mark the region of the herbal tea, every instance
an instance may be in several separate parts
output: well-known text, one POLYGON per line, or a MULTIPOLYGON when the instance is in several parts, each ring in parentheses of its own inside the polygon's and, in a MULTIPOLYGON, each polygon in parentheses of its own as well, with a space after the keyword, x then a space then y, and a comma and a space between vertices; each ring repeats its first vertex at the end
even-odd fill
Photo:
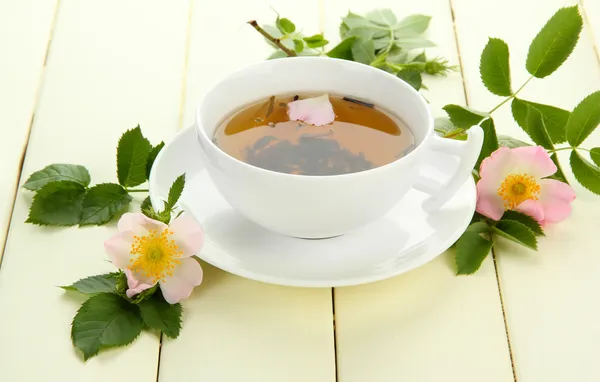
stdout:
POLYGON ((247 106, 225 119, 217 129, 212 141, 223 151, 236 159, 261 168, 278 172, 301 175, 338 175, 363 171, 388 164, 407 154, 414 146, 414 139, 409 129, 397 118, 371 104, 347 97, 332 96, 325 94, 319 97, 299 96, 275 96, 247 106))

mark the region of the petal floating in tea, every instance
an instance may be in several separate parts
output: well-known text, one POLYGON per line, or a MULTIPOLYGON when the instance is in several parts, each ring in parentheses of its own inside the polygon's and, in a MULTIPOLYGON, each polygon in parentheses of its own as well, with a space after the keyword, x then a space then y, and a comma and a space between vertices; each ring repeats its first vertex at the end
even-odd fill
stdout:
POLYGON ((333 122, 335 118, 335 114, 331 105, 328 94, 323 94, 321 96, 299 100, 288 103, 288 114, 291 121, 302 121, 317 126, 322 126, 333 122))

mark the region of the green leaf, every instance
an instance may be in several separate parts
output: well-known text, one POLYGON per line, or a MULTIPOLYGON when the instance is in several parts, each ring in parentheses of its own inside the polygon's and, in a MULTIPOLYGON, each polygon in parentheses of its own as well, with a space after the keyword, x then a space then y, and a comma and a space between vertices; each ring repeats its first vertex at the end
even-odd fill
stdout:
POLYGON ((181 322, 182 308, 180 303, 172 305, 166 302, 160 293, 156 293, 152 298, 139 303, 139 307, 141 311, 142 317, 144 322, 149 328, 158 330, 162 332, 170 338, 178 338, 181 328, 181 322))
POLYGON ((550 156, 550 157, 557 167, 557 172, 551 176, 550 177, 550 178, 562 181, 563 182, 569 184, 568 180, 565 176, 561 166, 559 162, 558 157, 556 153, 555 153, 550 156))
POLYGON ((419 14, 415 14, 406 17, 394 26, 394 32, 396 35, 407 34, 414 34, 416 35, 424 33, 427 29, 431 20, 431 16, 428 16, 419 14))
POLYGON ((505 135, 497 135, 498 139, 498 142, 500 146, 504 146, 509 148, 513 148, 527 146, 531 146, 531 144, 525 142, 509 136, 505 135))
POLYGON ((543 230, 541 226, 535 219, 530 216, 516 211, 509 210, 505 211, 501 219, 503 221, 515 221, 520 223, 524 225, 537 235, 543 236, 544 234, 543 230))
POLYGON ((366 14, 366 18, 374 22, 383 26, 389 26, 389 27, 393 26, 397 23, 397 19, 393 12, 389 9, 376 9, 366 14))
POLYGON ((128 345, 136 339, 142 330, 142 321, 139 309, 136 305, 130 303, 118 295, 110 293, 104 293, 89 298, 78 311, 72 322, 71 337, 74 346, 82 352, 85 360, 95 356, 101 348, 105 348, 128 345))
POLYGON ((142 291, 131 298, 130 301, 135 304, 139 304, 153 297, 156 293, 159 288, 159 284, 157 283, 151 287, 142 291))
POLYGON ((375 58, 375 52, 374 44, 373 40, 368 40, 358 39, 353 42, 351 49, 354 61, 369 65, 375 58))
POLYGON ((279 30, 284 34, 288 34, 293 33, 296 29, 296 28, 295 24, 288 19, 286 18, 281 18, 277 17, 276 21, 276 25, 279 30))
POLYGON ((476 111, 468 108, 452 104, 450 104, 443 107, 443 110, 445 110, 449 117, 451 121, 457 128, 466 129, 478 124, 485 118, 489 117, 488 113, 476 111))
POLYGON ((537 250, 537 240, 534 232, 526 225, 518 221, 512 220, 502 220, 492 227, 493 231, 499 235, 519 244, 523 245, 531 249, 537 250))
POLYGON ((481 234, 489 232, 490 228, 486 223, 481 222, 477 222, 470 225, 456 243, 456 257, 457 275, 473 274, 479 269, 483 261, 487 256, 493 246, 493 242, 481 234))
POLYGON ((317 34, 310 36, 301 38, 307 43, 312 43, 322 41, 324 40, 324 38, 322 34, 317 34))
POLYGON ((403 49, 408 50, 423 48, 434 47, 437 45, 431 41, 424 38, 418 37, 401 37, 394 40, 395 44, 403 49))
POLYGON ((578 40, 583 24, 583 22, 577 6, 568 7, 562 8, 553 15, 534 39, 530 45, 526 63, 526 67, 529 73, 538 78, 542 78, 548 76, 561 66, 563 62, 567 59, 573 50, 578 40))
POLYGON ((355 28, 350 30, 346 33, 346 37, 350 37, 354 36, 364 40, 378 39, 383 37, 388 36, 387 32, 379 29, 375 29, 367 27, 361 27, 359 28, 355 28))
POLYGON ((153 147, 150 152, 147 159, 146 166, 146 178, 149 179, 152 166, 153 166, 155 160, 159 153, 165 145, 165 143, 161 141, 158 145, 153 147))
POLYGON ((475 166, 475 169, 479 169, 483 160, 491 155, 495 151, 499 148, 498 138, 497 137, 493 120, 490 118, 483 121, 480 125, 484 133, 484 138, 482 148, 478 159, 475 166))
POLYGON ((185 173, 176 178, 176 179, 171 186, 169 191, 168 196, 167 204, 165 210, 172 210, 175 205, 181 196, 185 185, 185 173))
POLYGON ((451 137, 458 140, 466 140, 467 136, 464 129, 460 129, 456 128, 448 118, 444 117, 439 117, 434 120, 434 127, 436 132, 443 137, 451 137))
POLYGON ((324 38, 322 34, 318 34, 308 37, 304 37, 303 39, 306 43, 309 48, 318 48, 326 45, 330 42, 324 38))
POLYGON ((600 195, 600 168, 589 162, 575 150, 572 150, 570 157, 570 163, 573 174, 579 183, 587 189, 596 194, 600 195))
POLYGON ((600 148, 592 148, 590 151, 590 156, 593 162, 598 166, 600 166, 600 148))
POLYGON ((147 209, 152 208, 152 206, 150 196, 147 196, 143 201, 140 206, 140 208, 142 211, 147 209))
POLYGON ((348 37, 340 42, 339 44, 327 53, 327 57, 336 58, 348 60, 353 60, 352 51, 353 42, 357 40, 357 37, 348 37))
POLYGON ((418 91, 422 85, 422 77, 420 72, 414 69, 405 69, 398 72, 396 76, 404 81, 418 91))
POLYGON ((69 286, 62 286, 61 288, 65 290, 76 291, 83 294, 115 293, 116 289, 116 283, 119 273, 115 271, 115 273, 102 274, 81 279, 69 286))
POLYGON ((91 180, 89 172, 84 166, 69 164, 52 164, 30 175, 23 188, 33 191, 37 191, 48 183, 59 181, 70 181, 81 184, 82 186, 87 187, 91 180))
POLYGON ((480 72, 482 81, 489 91, 500 96, 508 96, 512 95, 509 56, 509 49, 507 44, 503 40, 495 38, 490 38, 481 55, 480 66, 480 72))
POLYGON ((600 123, 600 91, 596 91, 585 98, 577 105, 571 114, 567 122, 566 131, 568 141, 571 146, 578 147, 600 123))
POLYGON ((423 50, 423 52, 413 58, 415 59, 411 60, 414 62, 420 62, 425 63, 427 60, 425 52, 423 50))
POLYGON ((82 209, 83 196, 85 192, 84 186, 79 183, 68 181, 59 181, 46 184, 35 195, 29 213, 29 217, 25 222, 40 225, 71 226, 77 224, 80 220, 82 209))
POLYGON ((350 12, 346 15, 347 16, 342 18, 342 22, 350 29, 358 28, 363 27, 377 28, 379 26, 366 18, 357 14, 350 12))
POLYGON ((304 49, 304 43, 302 40, 298 39, 293 39, 294 45, 294 50, 299 53, 303 51, 304 49))
POLYGON ((554 147, 551 141, 541 114, 538 110, 515 98, 512 103, 511 106, 513 117, 517 122, 536 144, 540 145, 547 149, 553 149, 554 147))
POLYGON ((513 111, 513 116, 519 125, 526 131, 527 106, 534 109, 541 113, 543 121, 551 141, 555 144, 559 144, 566 141, 566 126, 570 115, 569 111, 555 107, 550 105, 546 105, 515 98, 512 103, 513 111), (515 115, 515 106, 517 109, 517 115, 515 115), (517 117, 526 119, 518 120, 517 117))
POLYGON ((106 183, 96 185, 88 190, 83 200, 83 212, 81 216, 80 225, 100 225, 106 223, 119 214, 128 206, 132 199, 125 189, 118 184, 110 183, 106 183))
POLYGON ((136 128, 129 130, 122 135, 119 141, 117 151, 117 172, 119 183, 125 187, 132 187, 146 182, 146 167, 149 154, 152 147, 149 141, 143 137, 139 124, 136 128))
POLYGON ((282 58, 286 58, 289 57, 286 53, 279 49, 278 49, 269 56, 268 55, 267 60, 282 58))

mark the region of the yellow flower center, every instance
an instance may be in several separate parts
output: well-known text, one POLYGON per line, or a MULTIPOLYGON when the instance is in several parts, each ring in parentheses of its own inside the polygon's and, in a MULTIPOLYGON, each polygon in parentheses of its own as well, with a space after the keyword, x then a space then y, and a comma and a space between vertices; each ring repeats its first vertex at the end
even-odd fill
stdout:
POLYGON ((509 174, 504 180, 497 191, 498 195, 504 200, 504 206, 505 210, 511 210, 516 208, 523 202, 530 199, 534 200, 538 200, 540 189, 540 185, 536 182, 534 177, 524 174, 509 174))
POLYGON ((157 230, 150 230, 148 234, 140 237, 134 235, 134 241, 131 246, 131 255, 130 264, 128 267, 131 271, 140 273, 147 277, 152 278, 152 285, 160 280, 164 282, 165 276, 172 276, 174 267, 182 262, 179 259, 183 253, 170 237, 174 233, 167 228, 158 234, 157 230))

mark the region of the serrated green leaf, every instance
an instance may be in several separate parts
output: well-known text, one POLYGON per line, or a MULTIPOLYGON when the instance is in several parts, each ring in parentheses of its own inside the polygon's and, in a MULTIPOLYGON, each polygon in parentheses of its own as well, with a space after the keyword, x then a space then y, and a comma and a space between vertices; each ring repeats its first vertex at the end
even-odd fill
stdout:
POLYGON ((448 138, 449 137, 459 140, 467 140, 467 135, 464 129, 460 129, 456 128, 448 118, 444 117, 439 117, 434 120, 434 129, 440 136, 448 138))
POLYGON ((306 42, 308 43, 312 42, 316 42, 324 40, 324 36, 321 34, 317 34, 310 36, 301 38, 306 42))
POLYGON ((48 183, 59 181, 70 181, 81 184, 82 186, 87 187, 90 183, 91 179, 88 171, 84 166, 69 164, 52 164, 30 175, 23 188, 33 191, 37 191, 48 183))
POLYGON ((394 41, 395 44, 403 49, 408 50, 423 48, 434 47, 437 45, 430 40, 420 37, 397 37, 394 41))
POLYGON ((388 35, 386 31, 384 31, 377 29, 366 27, 361 27, 357 28, 351 29, 346 33, 346 37, 353 37, 351 36, 357 37, 361 39, 366 40, 376 39, 384 37, 388 35))
POLYGON ((128 206, 132 199, 125 189, 118 184, 110 183, 99 184, 89 189, 86 193, 83 200, 83 211, 81 216, 80 225, 100 225, 106 223, 122 212, 128 206))
POLYGON ((339 32, 339 36, 341 40, 345 39, 347 34, 350 30, 350 29, 343 21, 340 23, 339 32))
POLYGON ((159 153, 165 145, 165 143, 161 141, 160 143, 152 148, 148 156, 146 164, 146 178, 149 179, 152 166, 153 166, 155 160, 159 153))
POLYGON ((551 142, 555 144, 559 144, 566 141, 566 125, 570 115, 569 111, 549 105, 545 105, 515 98, 512 102, 511 106, 513 117, 520 127, 527 132, 527 118, 528 108, 532 108, 540 112, 549 137, 551 142))
POLYGON ((132 187, 146 182, 146 167, 149 154, 152 147, 149 141, 143 137, 139 124, 136 128, 126 131, 121 137, 118 144, 117 153, 117 172, 119 183, 125 187, 132 187))
POLYGON ((404 18, 397 24, 394 27, 394 32, 396 35, 409 34, 413 34, 417 35, 422 34, 426 31, 429 25, 432 16, 420 15, 422 14, 414 14, 416 15, 411 15, 404 18))
POLYGON ((60 287, 63 289, 90 295, 102 293, 116 293, 116 283, 119 273, 117 272, 112 273, 97 275, 81 279, 71 285, 60 287))
POLYGON ((79 183, 68 181, 59 181, 47 184, 37 191, 33 199, 28 218, 25 222, 40 225, 69 226, 77 224, 80 220, 82 211, 82 203, 85 190, 84 186, 79 183))
POLYGON ((294 45, 294 50, 299 53, 303 51, 304 49, 304 43, 302 40, 298 39, 293 39, 294 45))
POLYGON ((494 226, 492 228, 495 233, 512 241, 520 244, 537 251, 537 240, 534 232, 524 224, 518 221, 510 220, 501 220, 494 226))
POLYGON ((448 115, 453 125, 458 128, 463 129, 467 129, 471 127, 480 123, 485 118, 489 117, 488 113, 476 111, 468 108, 452 104, 450 104, 443 107, 443 109, 448 115))
POLYGON ((317 34, 315 35, 303 38, 309 48, 318 48, 326 45, 330 42, 324 38, 322 34, 317 34))
POLYGON ((175 205, 181 196, 182 193, 185 186, 185 173, 176 178, 176 179, 171 186, 168 194, 168 198, 165 210, 172 210, 175 205))
POLYGON ((550 157, 557 167, 557 172, 551 176, 550 177, 550 178, 562 181, 563 182, 569 184, 569 183, 563 172, 562 167, 558 159, 557 153, 553 153, 550 157))
POLYGON ((101 348, 123 346, 131 343, 138 337, 142 329, 142 320, 139 309, 136 305, 130 303, 118 295, 110 293, 103 293, 89 298, 79 309, 72 322, 71 337, 74 346, 82 352, 85 360, 95 356, 101 348))
POLYGON ((507 135, 497 135, 498 139, 498 142, 500 146, 504 146, 509 148, 513 148, 526 146, 530 146, 532 145, 528 143, 509 136, 507 135))
POLYGON ((482 235, 490 230, 489 226, 482 222, 477 222, 470 225, 456 243, 456 255, 455 260, 457 268, 457 275, 473 274, 479 269, 484 259, 486 258, 493 246, 493 242, 482 235))
POLYGON ((353 42, 351 49, 354 61, 369 65, 375 58, 375 51, 374 44, 373 40, 368 40, 358 39, 353 42))
POLYGON ((296 28, 295 24, 288 19, 286 18, 281 18, 277 17, 276 22, 276 26, 279 30, 280 32, 284 34, 288 34, 293 33, 296 29, 296 28))
POLYGON ((548 76, 561 66, 564 61, 568 58, 577 43, 583 25, 583 21, 579 12, 577 6, 568 7, 562 8, 553 15, 534 39, 530 45, 526 63, 526 67, 529 73, 538 78, 542 78, 548 76))
POLYGON ((600 91, 596 91, 583 99, 575 108, 568 119, 566 129, 567 138, 570 145, 574 147, 578 147, 600 123, 600 91))
POLYGON ((590 156, 593 162, 598 166, 600 166, 600 148, 592 148, 590 151, 590 156))
POLYGON ((357 14, 349 12, 346 16, 342 18, 342 22, 350 29, 362 27, 368 27, 373 28, 373 27, 377 28, 379 26, 366 18, 357 14))
POLYGON ((488 42, 485 47, 481 55, 480 64, 480 73, 482 81, 489 91, 500 96, 508 96, 512 95, 508 45, 503 40, 496 38, 489 38, 488 42))
POLYGON ((479 156, 474 169, 479 169, 483 160, 491 155, 495 151, 499 148, 498 138, 497 137, 493 120, 490 118, 483 121, 480 125, 484 133, 484 138, 482 148, 479 156))
POLYGON ((600 195, 600 168, 592 164, 583 157, 575 150, 572 150, 570 157, 570 163, 573 174, 580 184, 593 193, 600 195))
POLYGON ((140 206, 140 208, 142 211, 152 207, 150 196, 147 196, 142 202, 140 206))
POLYGON ((533 108, 526 105, 527 111, 527 115, 525 123, 525 130, 532 140, 537 144, 549 150, 553 150, 554 148, 548 133, 540 112, 533 108))
POLYGON ((149 328, 159 330, 169 337, 174 339, 178 337, 181 329, 181 322, 182 308, 180 303, 172 305, 166 302, 160 293, 156 293, 152 298, 139 303, 139 307, 141 311, 142 317, 144 322, 149 328))
POLYGON ((505 211, 501 219, 503 221, 515 221, 520 223, 528 227, 534 234, 544 236, 543 230, 541 226, 535 219, 530 216, 516 211, 509 210, 505 211))
POLYGON ((397 23, 397 19, 394 13, 389 9, 376 9, 371 11, 366 14, 366 18, 373 22, 383 26, 393 27, 397 23))
POLYGON ((332 58, 336 58, 348 60, 353 60, 352 51, 353 42, 357 40, 357 37, 348 37, 340 42, 340 43, 328 52, 327 51, 327 56, 332 58))
POLYGON ((422 77, 420 72, 414 69, 405 69, 397 72, 396 76, 404 81, 418 91, 422 85, 422 77))

